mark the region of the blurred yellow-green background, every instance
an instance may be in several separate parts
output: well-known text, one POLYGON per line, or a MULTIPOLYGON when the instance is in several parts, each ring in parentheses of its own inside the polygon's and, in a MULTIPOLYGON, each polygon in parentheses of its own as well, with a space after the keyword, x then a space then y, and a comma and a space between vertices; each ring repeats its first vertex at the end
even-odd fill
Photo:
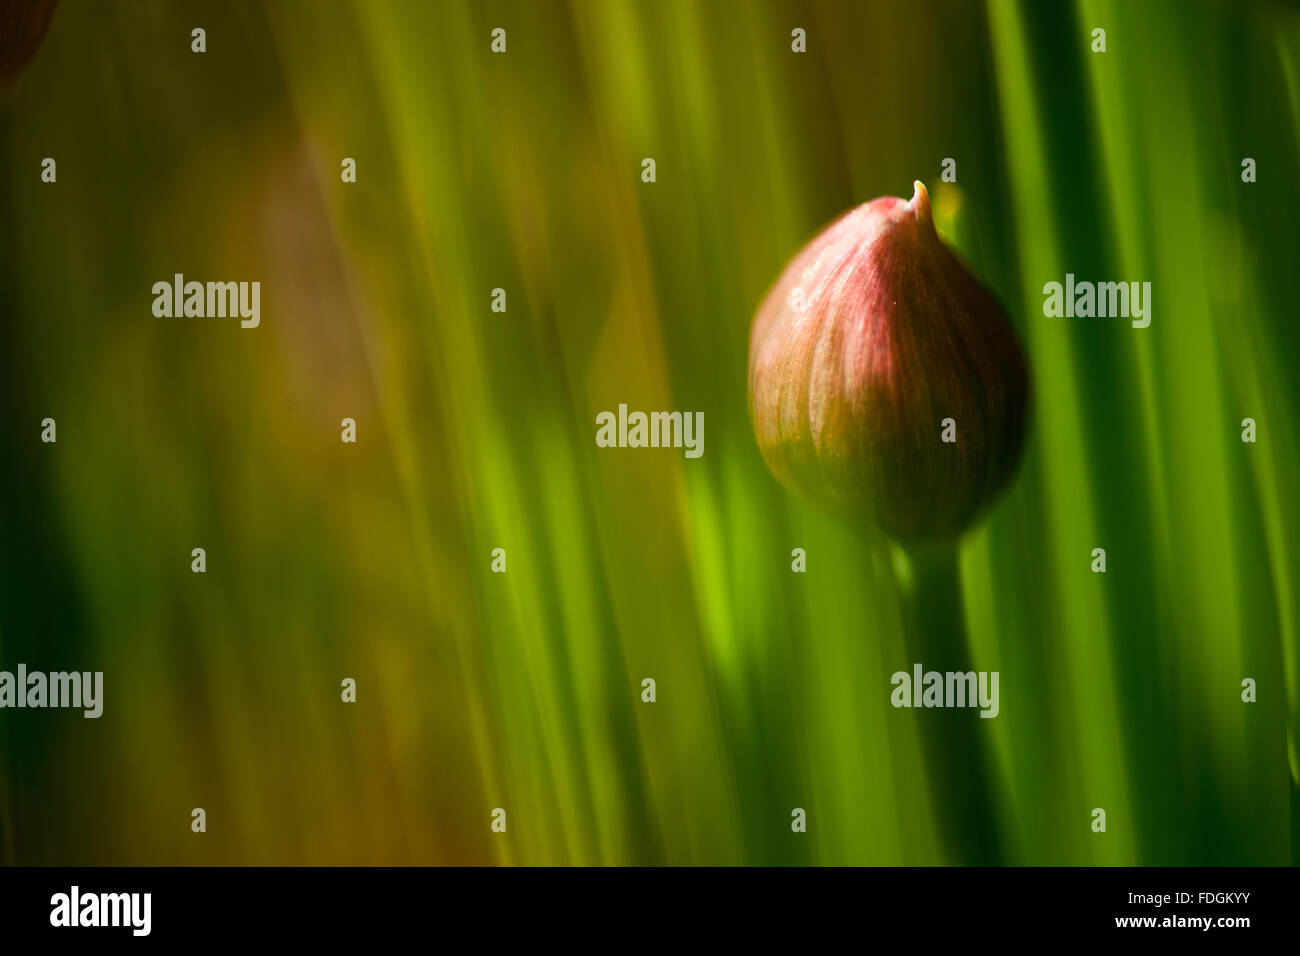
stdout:
POLYGON ((104 713, 0 710, 0 862, 334 864, 1291 864, 1300 854, 1300 585, 1300 309, 1300 15, 1292 3, 1149 0, 867 2, 306 0, 172 3, 63 1, 38 52, 0 108, 0 391, 3 413, 0 669, 104 671, 104 713), (961 775, 934 773, 924 746, 947 732, 933 711, 891 708, 889 675, 911 668, 900 579, 888 545, 840 525, 784 490, 765 470, 748 425, 746 375, 749 323, 764 293, 799 247, 838 213, 881 194, 909 197, 914 178, 930 185, 940 229, 1003 302, 1026 347, 1036 386, 1033 425, 1019 477, 958 553, 959 593, 946 612, 976 669, 1000 672, 1000 716, 964 726, 978 738, 989 803, 978 813, 961 775), (619 407, 703 411, 705 454, 595 447, 595 415, 619 407), (1152 323, 1043 317, 1042 284, 1078 278, 1152 282, 1152 323), (153 316, 151 285, 179 273, 200 281, 261 281, 261 323, 153 316), (959 819, 981 839, 953 840, 943 819, 959 819), (356 419, 357 444, 339 441, 343 417, 356 419), (57 420, 57 444, 40 442, 43 418, 57 420), (207 833, 190 832, 193 807, 207 810, 207 833), (339 700, 343 677, 357 680, 357 703, 339 700), (1107 574, 1090 571, 1095 547, 1107 549, 1107 574), (190 572, 194 547, 206 549, 207 573, 190 572), (791 573, 794 547, 807 550, 807 573, 791 573), (807 833, 791 832, 792 809, 807 810, 807 833), (356 159, 357 183, 340 181, 343 158, 356 159), (492 809, 507 810, 507 832, 491 832, 492 809), (43 158, 57 160, 57 182, 41 182, 43 158))

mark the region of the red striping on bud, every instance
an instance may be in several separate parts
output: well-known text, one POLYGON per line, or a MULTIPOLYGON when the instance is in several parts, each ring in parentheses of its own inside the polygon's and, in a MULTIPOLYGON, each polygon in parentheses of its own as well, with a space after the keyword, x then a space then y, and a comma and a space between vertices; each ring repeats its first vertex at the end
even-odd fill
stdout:
POLYGON ((814 238, 791 262, 758 311, 751 335, 749 366, 750 411, 758 443, 767 465, 781 481, 846 518, 870 520, 900 541, 937 541, 954 537, 968 528, 1014 473, 1023 445, 1029 401, 1028 371, 1018 337, 995 299, 936 234, 924 185, 917 181, 912 201, 882 197, 851 210, 814 238), (943 442, 944 419, 953 419, 956 442, 943 442))

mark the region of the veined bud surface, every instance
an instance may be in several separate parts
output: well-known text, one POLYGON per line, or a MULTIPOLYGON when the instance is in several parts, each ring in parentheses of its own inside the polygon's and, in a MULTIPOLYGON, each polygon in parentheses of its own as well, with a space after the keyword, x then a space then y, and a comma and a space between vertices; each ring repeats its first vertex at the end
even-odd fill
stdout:
POLYGON ((782 482, 845 518, 870 520, 899 541, 937 541, 955 537, 968 528, 1014 474, 1024 441, 1029 402, 1029 375, 1017 334, 997 302, 935 232, 925 185, 917 181, 912 201, 881 197, 849 211, 819 234, 794 258, 760 307, 751 332, 749 364, 750 413, 759 448, 769 468, 782 482))

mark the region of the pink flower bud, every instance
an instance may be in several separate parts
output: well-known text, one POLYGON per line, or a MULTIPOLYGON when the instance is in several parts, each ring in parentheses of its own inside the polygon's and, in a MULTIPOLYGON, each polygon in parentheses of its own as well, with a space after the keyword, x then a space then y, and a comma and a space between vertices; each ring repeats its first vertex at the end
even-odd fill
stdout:
POLYGON ((870 520, 900 541, 943 540, 964 532, 1013 475, 1023 445, 1029 401, 1028 370, 1015 332, 996 300, 939 238, 932 221, 927 190, 917 181, 912 201, 882 197, 849 211, 813 239, 790 263, 758 311, 750 338, 749 405, 758 445, 770 470, 787 485, 846 518, 870 520))

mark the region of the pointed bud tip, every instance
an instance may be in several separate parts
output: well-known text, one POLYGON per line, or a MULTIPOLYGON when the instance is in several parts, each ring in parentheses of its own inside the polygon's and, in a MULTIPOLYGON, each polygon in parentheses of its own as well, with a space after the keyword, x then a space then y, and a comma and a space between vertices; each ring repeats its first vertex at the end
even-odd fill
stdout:
POLYGON ((931 209, 928 192, 925 186, 920 180, 915 180, 914 185, 914 194, 909 204, 913 209, 916 218, 919 223, 932 223, 931 209))

